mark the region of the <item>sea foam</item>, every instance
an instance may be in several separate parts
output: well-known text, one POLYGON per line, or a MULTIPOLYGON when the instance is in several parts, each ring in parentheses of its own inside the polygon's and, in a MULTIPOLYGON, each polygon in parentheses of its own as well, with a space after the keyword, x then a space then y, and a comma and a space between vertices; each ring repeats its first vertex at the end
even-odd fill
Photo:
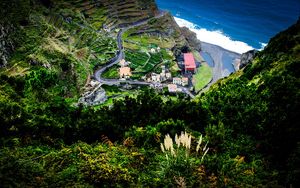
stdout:
MULTIPOLYGON (((208 31, 207 29, 201 28, 197 25, 186 20, 176 17, 175 16, 175 20, 180 27, 184 26, 188 28, 197 34, 197 38, 201 41, 212 44, 217 45, 223 48, 240 54, 248 51, 254 49, 252 46, 250 46, 244 42, 240 41, 236 41, 227 36, 222 32, 218 30, 214 31, 208 31)), ((265 44, 262 44, 263 48, 265 44)))

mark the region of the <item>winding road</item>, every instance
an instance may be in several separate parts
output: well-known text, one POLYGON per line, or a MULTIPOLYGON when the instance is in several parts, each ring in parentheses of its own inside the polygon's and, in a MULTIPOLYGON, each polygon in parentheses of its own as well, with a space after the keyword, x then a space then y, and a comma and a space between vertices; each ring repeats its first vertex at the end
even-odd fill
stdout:
MULTIPOLYGON (((117 35, 118 52, 116 56, 107 62, 105 66, 102 67, 95 71, 94 76, 96 80, 102 84, 109 85, 118 85, 122 83, 134 85, 139 85, 150 86, 156 84, 154 83, 146 82, 134 80, 126 80, 112 79, 108 79, 102 78, 102 74, 109 68, 117 64, 123 59, 125 59, 125 55, 123 45, 122 39, 122 35, 128 30, 135 27, 142 25, 147 24, 150 19, 155 18, 157 19, 162 17, 166 15, 168 13, 162 10, 159 14, 154 17, 150 18, 146 20, 138 21, 129 26, 121 28, 120 29, 117 35)), ((190 89, 180 86, 177 88, 181 88, 182 92, 187 94, 188 95, 192 98, 196 97, 188 90, 190 89)), ((167 84, 160 84, 164 87, 167 87, 167 84)))

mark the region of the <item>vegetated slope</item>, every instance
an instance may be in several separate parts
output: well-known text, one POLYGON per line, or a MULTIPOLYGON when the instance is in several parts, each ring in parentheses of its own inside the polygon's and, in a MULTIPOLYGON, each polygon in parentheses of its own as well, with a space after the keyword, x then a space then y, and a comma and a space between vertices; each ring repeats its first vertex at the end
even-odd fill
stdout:
POLYGON ((95 66, 103 64, 116 55, 117 51, 117 46, 114 34, 107 33, 102 30, 98 33, 93 24, 96 23, 91 19, 87 19, 84 14, 76 9, 77 4, 70 6, 66 1, 21 1, 23 3, 3 1, 3 9, 9 9, 7 18, 1 21, 5 28, 8 24, 14 29, 14 33, 10 35, 14 49, 10 54, 11 58, 7 62, 5 68, 0 71, 11 77, 17 77, 27 81, 31 79, 29 87, 33 90, 40 92, 43 87, 47 88, 44 93, 50 97, 39 95, 41 100, 52 98, 49 96, 57 96, 76 100, 81 92, 82 87, 85 85, 95 66), (44 85, 37 82, 44 82, 42 81, 49 78, 48 82, 44 85), (26 10, 21 17, 18 13, 19 11, 23 11, 26 10))
POLYGON ((126 32, 125 36, 125 42, 136 41, 136 38, 144 39, 144 43, 148 41, 156 44, 163 48, 166 48, 172 51, 176 57, 181 55, 182 51, 184 52, 189 51, 196 50, 200 51, 201 47, 200 41, 196 37, 195 33, 191 32, 192 31, 187 32, 184 28, 180 28, 170 13, 166 13, 165 15, 159 18, 153 18, 149 20, 147 24, 137 27, 133 28, 126 32))
MULTIPOLYGON (((236 142, 240 142, 244 139, 242 135, 250 135, 255 141, 257 145, 252 149, 262 153, 266 158, 269 163, 270 168, 278 169, 281 183, 289 183, 293 182, 299 185, 299 175, 300 129, 299 125, 300 109, 299 110, 300 89, 300 19, 296 24, 272 38, 265 50, 259 53, 252 63, 248 65, 242 70, 220 81, 212 87, 209 91, 199 98, 201 102, 205 105, 209 112, 210 116, 210 124, 217 125, 217 130, 222 131, 223 126, 230 132, 229 136, 236 142)), ((216 146, 222 143, 226 145, 225 141, 220 140, 216 146)))
MULTIPOLYGON (((70 9, 79 11, 84 14, 87 19, 92 22, 92 25, 99 29, 105 28, 110 30, 116 28, 127 26, 138 21, 144 20, 155 15, 158 11, 156 4, 153 0, 148 1, 140 0, 116 0, 112 1, 106 0, 97 0, 93 1, 85 0, 77 0, 73 1, 69 0, 67 1, 62 1, 65 8, 70 6, 70 9)), ((54 2, 59 2, 59 0, 54 0, 54 2)))

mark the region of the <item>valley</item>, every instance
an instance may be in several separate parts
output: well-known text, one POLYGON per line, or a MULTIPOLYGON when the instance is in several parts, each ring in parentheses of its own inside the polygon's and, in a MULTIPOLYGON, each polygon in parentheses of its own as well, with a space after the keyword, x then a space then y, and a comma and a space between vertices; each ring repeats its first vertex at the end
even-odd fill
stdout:
POLYGON ((0 6, 0 187, 205 187, 297 187, 299 183, 299 139, 300 55, 300 19, 288 28, 274 36, 263 51, 250 51, 241 55, 198 40, 196 34, 185 27, 179 27, 174 18, 168 11, 161 11, 154 0, 25 0, 2 0, 0 6))

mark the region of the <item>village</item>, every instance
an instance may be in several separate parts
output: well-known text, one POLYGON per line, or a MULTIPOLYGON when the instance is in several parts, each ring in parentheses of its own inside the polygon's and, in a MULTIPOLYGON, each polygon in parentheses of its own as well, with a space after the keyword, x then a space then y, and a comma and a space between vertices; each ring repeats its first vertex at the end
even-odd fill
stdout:
MULTIPOLYGON (((169 69, 166 65, 161 65, 161 71, 162 72, 158 73, 151 72, 142 77, 142 80, 145 82, 152 83, 152 86, 156 88, 161 89, 164 87, 167 87, 169 92, 171 93, 182 92, 182 88, 185 87, 189 89, 191 92, 193 89, 192 78, 194 73, 196 73, 197 69, 197 68, 194 56, 192 53, 183 53, 183 60, 182 62, 178 62, 178 67, 182 68, 181 69, 181 73, 179 76, 173 77, 169 69)), ((131 62, 127 61, 123 58, 119 63, 120 68, 118 69, 119 77, 120 80, 130 80, 132 75, 132 71, 130 67, 131 62)))

